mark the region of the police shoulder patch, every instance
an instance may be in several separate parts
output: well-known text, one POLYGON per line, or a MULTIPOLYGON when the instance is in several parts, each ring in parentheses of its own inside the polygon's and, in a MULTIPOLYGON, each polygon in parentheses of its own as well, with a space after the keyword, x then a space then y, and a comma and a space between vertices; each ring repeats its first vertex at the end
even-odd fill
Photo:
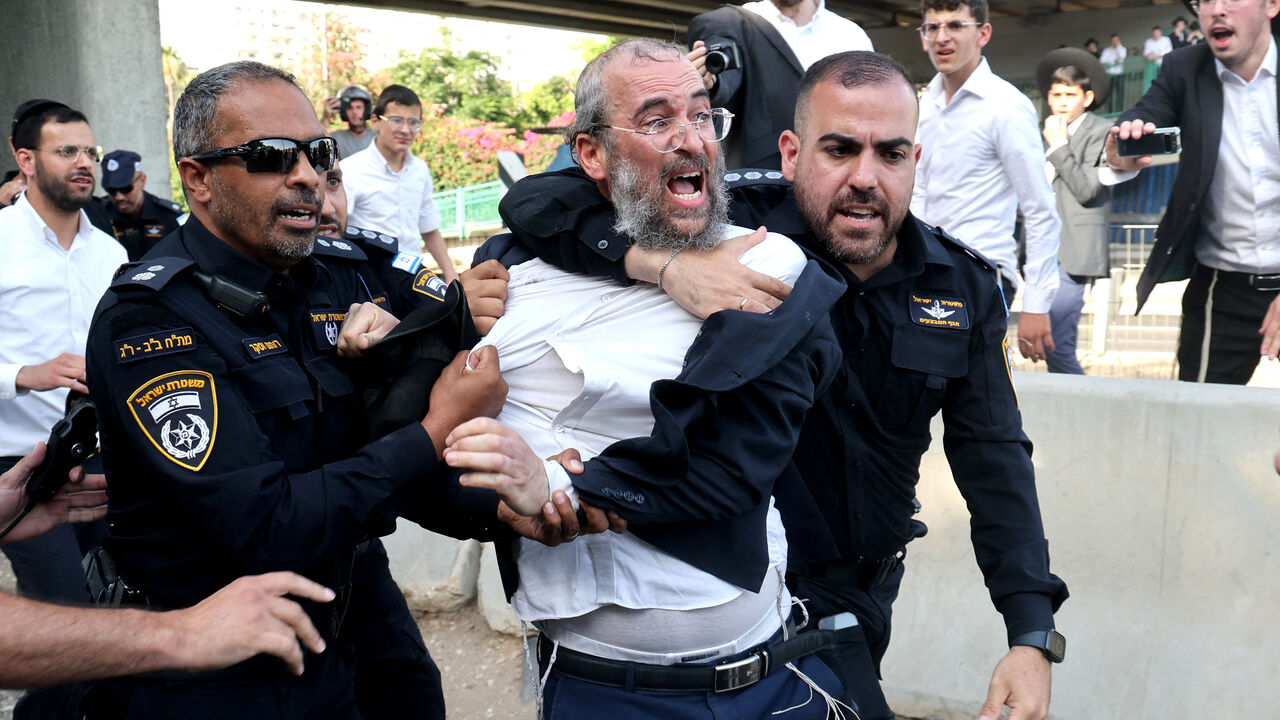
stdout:
POLYGON ((211 453, 216 437, 218 418, 216 393, 212 376, 208 373, 195 370, 180 370, 155 377, 138 387, 126 401, 132 415, 149 441, 165 458, 186 469, 197 472, 203 468, 211 453))
POLYGON ((182 327, 175 329, 132 336, 116 341, 116 353, 119 364, 125 364, 152 357, 186 352, 195 349, 192 327, 182 327))
POLYGON ((760 169, 748 169, 733 170, 724 175, 725 187, 729 189, 751 185, 790 185, 781 172, 776 170, 760 169))
POLYGON ((423 269, 416 274, 412 287, 414 291, 428 296, 439 301, 444 301, 447 290, 447 286, 441 278, 429 270, 423 269))
POLYGON ((959 330, 968 329, 970 325, 967 302, 961 298, 945 297, 918 291, 910 291, 908 295, 908 308, 912 321, 916 324, 928 327, 959 330))
POLYGON ((330 309, 318 309, 310 310, 308 314, 312 325, 313 335, 317 349, 322 350, 336 349, 341 326, 346 317, 346 312, 337 308, 330 309))
POLYGON ((111 285, 111 288, 140 287, 158 291, 183 271, 195 264, 191 258, 163 257, 127 264, 121 267, 111 285))

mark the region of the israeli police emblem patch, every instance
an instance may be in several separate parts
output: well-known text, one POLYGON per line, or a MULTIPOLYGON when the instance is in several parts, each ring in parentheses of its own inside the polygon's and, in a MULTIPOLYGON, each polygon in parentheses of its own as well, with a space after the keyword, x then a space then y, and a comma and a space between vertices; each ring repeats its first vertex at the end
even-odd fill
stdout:
POLYGON ((424 269, 419 271, 414 280, 412 287, 414 291, 425 295, 439 301, 444 301, 447 290, 447 286, 441 278, 431 271, 424 269))
POLYGON ((148 439, 165 458, 189 470, 198 472, 208 459, 214 444, 217 428, 217 409, 216 394, 212 376, 204 371, 183 370, 162 375, 145 382, 128 398, 127 403, 134 418, 148 439))
POLYGON ((969 321, 966 302, 962 299, 910 292, 908 302, 912 321, 916 324, 928 327, 952 329, 969 329, 969 321))

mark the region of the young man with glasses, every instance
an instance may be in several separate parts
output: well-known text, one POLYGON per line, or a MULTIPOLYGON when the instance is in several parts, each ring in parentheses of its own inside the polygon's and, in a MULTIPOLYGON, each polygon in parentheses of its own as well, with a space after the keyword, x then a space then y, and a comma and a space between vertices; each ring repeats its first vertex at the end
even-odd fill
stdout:
POLYGON ((1019 348, 1023 356, 1034 361, 1044 360, 1053 345, 1049 311, 1058 287, 1057 258, 1060 226, 1052 190, 1044 173, 1045 158, 1037 112, 1025 94, 993 72, 981 52, 991 37, 987 0, 923 0, 920 33, 923 48, 937 72, 922 97, 917 139, 923 148, 911 205, 912 213, 929 224, 940 226, 997 264, 1008 304, 1019 287, 1024 288, 1018 326, 1019 348), (1015 226, 1018 213, 1022 212, 1026 259, 1020 269, 1015 226))
POLYGON ((104 209, 115 237, 126 249, 130 261, 138 260, 162 238, 179 227, 183 214, 181 206, 145 191, 147 176, 141 169, 141 158, 139 154, 126 150, 115 150, 103 157, 102 186, 107 195, 98 201, 104 209))
POLYGON ((439 229, 441 218, 433 199, 433 180, 426 162, 410 153, 423 123, 421 101, 410 88, 392 84, 380 93, 370 124, 377 133, 371 146, 341 161, 348 200, 348 220, 352 225, 388 234, 399 239, 406 264, 416 260, 425 248, 440 268, 445 282, 451 282, 458 277, 439 229))
MULTIPOLYGON (((0 470, 8 469, 36 443, 47 439, 52 426, 64 416, 68 391, 87 392, 84 355, 86 339, 96 303, 106 289, 116 268, 127 260, 124 248, 92 224, 84 210, 91 202, 100 150, 85 115, 61 103, 35 99, 20 106, 13 117, 11 141, 21 174, 26 178, 26 189, 0 217, 0 345, 0 470)), ((81 604, 88 600, 80 563, 84 550, 95 545, 102 530, 101 522, 77 528, 63 526, 37 538, 3 547, 17 575, 19 593, 35 599, 81 604)), ((45 703, 61 704, 60 692, 43 692, 20 702, 16 717, 66 717, 45 703)))

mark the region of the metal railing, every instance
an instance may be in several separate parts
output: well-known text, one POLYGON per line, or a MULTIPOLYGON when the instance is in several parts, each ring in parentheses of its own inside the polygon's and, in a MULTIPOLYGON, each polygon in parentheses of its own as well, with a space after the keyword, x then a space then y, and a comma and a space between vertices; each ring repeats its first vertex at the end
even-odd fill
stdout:
POLYGON ((471 233, 499 229, 503 224, 498 212, 498 205, 503 193, 502 183, 496 180, 476 185, 438 192, 433 197, 441 216, 440 230, 443 235, 460 238, 467 238, 471 233))

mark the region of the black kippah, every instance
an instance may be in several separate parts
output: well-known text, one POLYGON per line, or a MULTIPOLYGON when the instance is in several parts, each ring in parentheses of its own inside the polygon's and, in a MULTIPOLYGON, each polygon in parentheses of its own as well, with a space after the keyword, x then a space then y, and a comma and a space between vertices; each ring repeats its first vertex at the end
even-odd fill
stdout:
POLYGON ((68 107, 63 103, 46 99, 41 99, 37 98, 22 103, 16 110, 12 121, 10 137, 14 137, 20 124, 29 119, 37 116, 50 109, 60 107, 68 107))

